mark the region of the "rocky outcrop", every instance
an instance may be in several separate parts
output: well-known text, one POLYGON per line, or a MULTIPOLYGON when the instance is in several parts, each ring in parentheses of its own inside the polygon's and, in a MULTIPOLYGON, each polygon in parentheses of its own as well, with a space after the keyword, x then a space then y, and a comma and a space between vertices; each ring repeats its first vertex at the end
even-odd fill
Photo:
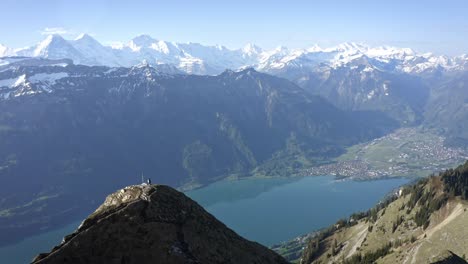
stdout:
POLYGON ((88 217, 74 233, 65 237, 61 245, 57 246, 50 253, 41 254, 34 259, 32 263, 164 263, 288 263, 282 257, 260 244, 246 240, 224 225, 195 202, 183 194, 167 186, 161 185, 136 185, 127 187, 108 196, 105 201, 93 214, 88 217))

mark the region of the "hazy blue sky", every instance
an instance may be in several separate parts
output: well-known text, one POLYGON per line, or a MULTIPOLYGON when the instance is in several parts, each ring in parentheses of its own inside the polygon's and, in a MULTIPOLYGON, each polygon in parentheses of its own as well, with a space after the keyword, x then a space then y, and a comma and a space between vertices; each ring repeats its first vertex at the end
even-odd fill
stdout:
POLYGON ((73 38, 81 32, 89 33, 104 44, 114 41, 126 41, 139 34, 149 34, 158 39, 180 42, 199 42, 205 44, 220 44, 233 48, 240 47, 249 42, 255 43, 264 48, 270 48, 282 45, 294 48, 308 46, 317 43, 325 46, 347 41, 363 42, 374 45, 386 44, 398 46, 411 47, 421 51, 432 51, 449 54, 468 53, 468 0, 462 0, 390 0, 327 0, 323 1, 303 0, 272 0, 266 1, 244 0, 227 1, 193 0, 142 1, 134 0, 123 1, 115 0, 75 0, 2 0, 0 4, 0 43, 13 47, 19 47, 33 44, 42 39, 47 32, 61 31, 65 38, 73 38))

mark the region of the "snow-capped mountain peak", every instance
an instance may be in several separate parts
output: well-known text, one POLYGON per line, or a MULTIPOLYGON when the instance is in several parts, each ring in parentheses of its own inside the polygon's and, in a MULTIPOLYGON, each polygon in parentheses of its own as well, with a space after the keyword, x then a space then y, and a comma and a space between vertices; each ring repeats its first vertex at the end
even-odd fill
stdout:
POLYGON ((71 45, 83 56, 81 63, 92 65, 98 65, 119 66, 118 59, 115 55, 110 47, 106 47, 104 46, 91 36, 87 34, 81 34, 79 37, 72 41, 70 41, 71 45))
POLYGON ((309 52, 321 52, 324 50, 317 44, 316 44, 312 45, 313 46, 307 48, 306 51, 309 52))
POLYGON ((369 47, 362 43, 349 42, 345 42, 336 46, 335 48, 337 51, 353 53, 351 52, 364 52, 368 50, 369 48, 369 47))
POLYGON ((14 50, 2 44, 0 44, 0 57, 2 57, 9 56, 14 54, 14 50))
POLYGON ((239 49, 229 49, 222 45, 208 46, 197 43, 176 43, 156 39, 148 35, 140 35, 132 39, 128 43, 109 46, 104 46, 88 34, 83 34, 74 40, 66 40, 58 35, 51 35, 33 47, 14 50, 0 44, 0 56, 25 56, 58 59, 68 58, 73 60, 75 64, 116 66, 130 67, 146 60, 153 65, 163 65, 177 72, 172 66, 183 72, 194 74, 218 74, 227 69, 236 69, 248 67, 254 67, 258 70, 271 73, 276 73, 290 69, 305 71, 326 67, 334 68, 349 65, 355 66, 361 63, 367 68, 418 74, 428 70, 454 70, 465 69, 468 64, 468 59, 467 55, 458 57, 438 56, 428 53, 419 53, 411 49, 388 46, 370 46, 362 43, 348 42, 331 47, 321 47, 316 45, 301 49, 292 49, 282 46, 269 50, 263 50, 259 47, 250 43, 239 49))
POLYGON ((398 59, 405 59, 406 56, 411 56, 415 55, 415 53, 412 49, 408 48, 400 48, 385 46, 381 46, 383 47, 370 48, 367 50, 366 55, 373 57, 393 58, 398 59))
POLYGON ((78 37, 74 39, 74 42, 78 42, 93 43, 97 43, 101 44, 98 41, 88 34, 84 33, 83 33, 78 36, 78 37))
POLYGON ((53 34, 46 37, 43 41, 38 44, 34 50, 34 53, 33 53, 35 57, 48 57, 49 55, 49 51, 52 49, 61 49, 64 47, 70 46, 70 44, 61 36, 57 34, 53 34))
POLYGON ((148 35, 140 35, 130 40, 130 41, 128 45, 133 51, 138 51, 143 48, 147 48, 151 47, 152 44, 157 42, 157 40, 148 35))
POLYGON ((254 44, 250 43, 248 43, 241 49, 244 54, 248 56, 255 56, 260 54, 264 51, 262 49, 254 44))
POLYGON ((150 48, 158 52, 165 54, 176 53, 179 51, 177 46, 176 44, 160 40, 155 42, 150 45, 150 48))

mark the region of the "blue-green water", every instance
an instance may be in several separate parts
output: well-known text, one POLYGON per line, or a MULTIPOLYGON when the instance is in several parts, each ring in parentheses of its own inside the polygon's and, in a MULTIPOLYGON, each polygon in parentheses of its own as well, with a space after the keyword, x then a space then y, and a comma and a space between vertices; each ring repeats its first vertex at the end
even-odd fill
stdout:
POLYGON ((59 229, 54 230, 49 232, 34 236, 28 238, 16 244, 0 248, 0 263, 19 264, 30 263, 33 258, 40 253, 46 252, 50 252, 53 247, 59 244, 64 236, 71 233, 80 225, 81 221, 79 221, 67 225, 59 229))
MULTIPOLYGON (((309 177, 294 179, 253 179, 237 181, 222 181, 197 190, 185 193, 203 206, 211 213, 242 236, 269 246, 276 243, 287 240, 299 235, 330 225, 340 218, 347 216, 354 212, 368 209, 377 203, 387 192, 409 181, 405 179, 395 179, 359 182, 353 181, 335 181, 333 177, 322 176, 320 177, 309 177)), ((16 244, 0 248, 0 263, 29 263, 34 256, 41 252, 48 252, 54 246, 60 243, 63 237, 76 229, 80 222, 74 222, 62 228, 26 239, 16 244)))
POLYGON ((307 177, 296 180, 280 179, 258 179, 227 182, 218 182, 204 188, 187 193, 192 198, 200 203, 208 211, 242 236, 269 246, 321 228, 329 226, 341 218, 348 216, 354 212, 366 210, 374 205, 388 192, 408 182, 408 179, 391 179, 371 181, 336 181, 333 177, 327 176, 307 177))

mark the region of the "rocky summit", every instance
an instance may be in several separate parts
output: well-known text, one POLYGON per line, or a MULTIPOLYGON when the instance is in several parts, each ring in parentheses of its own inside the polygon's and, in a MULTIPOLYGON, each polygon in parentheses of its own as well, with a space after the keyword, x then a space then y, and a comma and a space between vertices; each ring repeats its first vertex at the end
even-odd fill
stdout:
POLYGON ((39 254, 32 263, 288 263, 283 258, 271 250, 257 243, 244 239, 215 218, 194 201, 170 187, 163 185, 149 185, 143 184, 126 187, 108 196, 103 204, 83 222, 75 232, 65 237, 60 245, 52 249, 50 253, 39 254))

